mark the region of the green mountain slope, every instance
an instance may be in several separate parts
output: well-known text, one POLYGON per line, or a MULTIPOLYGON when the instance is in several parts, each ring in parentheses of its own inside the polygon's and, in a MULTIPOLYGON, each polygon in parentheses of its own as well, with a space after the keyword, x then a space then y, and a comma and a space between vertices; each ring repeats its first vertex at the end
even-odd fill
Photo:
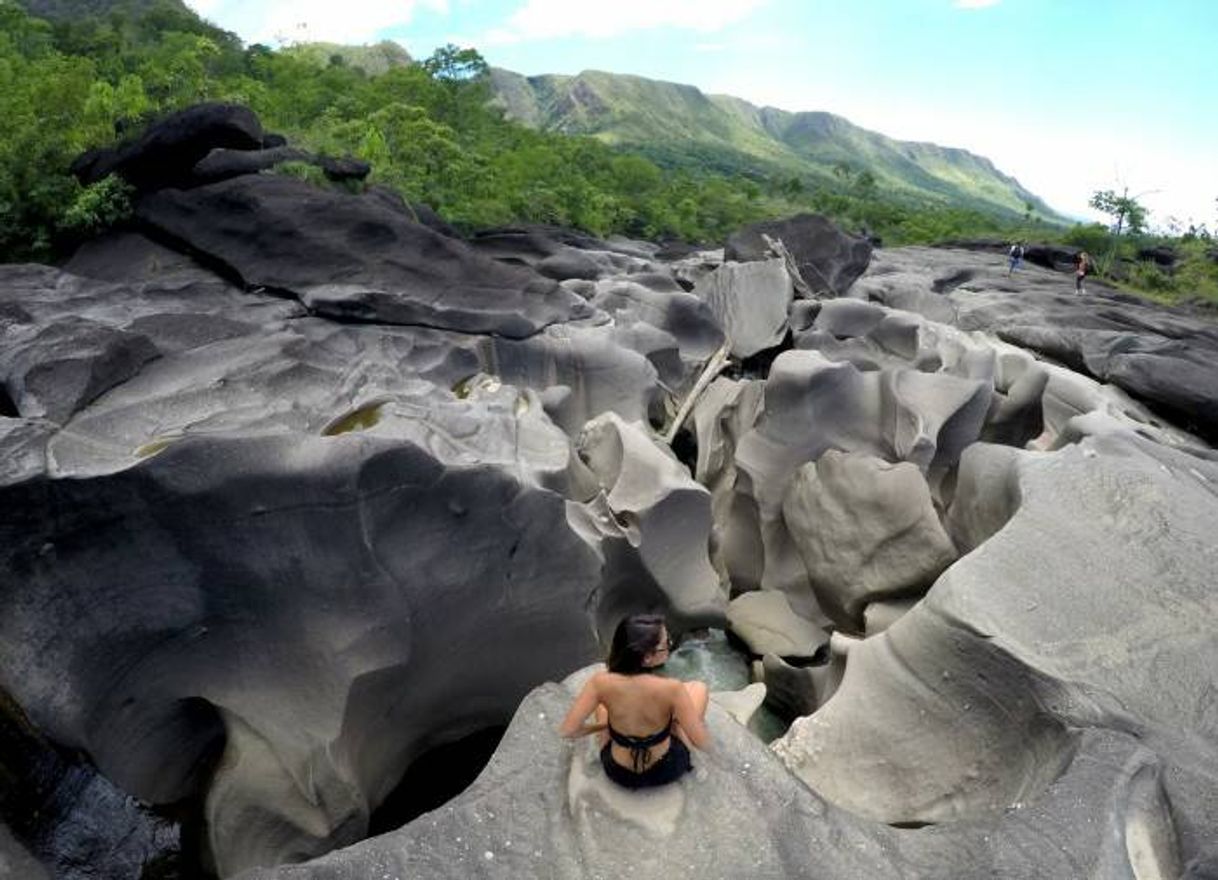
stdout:
POLYGON ((1038 197, 995 168, 989 160, 964 150, 924 143, 899 141, 857 126, 842 117, 822 112, 787 112, 723 95, 708 95, 691 86, 589 70, 573 77, 553 75, 526 77, 503 69, 491 70, 495 99, 508 117, 542 130, 592 135, 609 144, 638 150, 665 164, 681 164, 692 159, 717 170, 753 169, 824 180, 847 167, 854 173, 869 171, 880 189, 914 200, 938 204, 952 204, 1022 216, 1028 204, 1044 218, 1064 220, 1038 197))
POLYGON ((194 13, 180 0, 17 0, 17 4, 32 16, 51 21, 69 21, 92 17, 103 17, 116 12, 131 15, 143 14, 153 11, 165 9, 195 17, 194 13))
POLYGON ((406 50, 394 41, 383 41, 375 44, 355 46, 324 42, 299 43, 279 50, 285 55, 323 66, 333 63, 334 58, 341 59, 341 63, 349 67, 361 69, 370 76, 380 75, 393 68, 409 65, 413 60, 406 50))

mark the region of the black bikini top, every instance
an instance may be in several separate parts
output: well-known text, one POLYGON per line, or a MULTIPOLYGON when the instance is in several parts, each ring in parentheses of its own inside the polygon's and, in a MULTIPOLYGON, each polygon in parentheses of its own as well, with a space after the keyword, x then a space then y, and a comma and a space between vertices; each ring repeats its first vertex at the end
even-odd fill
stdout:
POLYGON ((608 729, 609 736, 614 743, 630 751, 632 763, 632 768, 636 773, 646 769, 651 760, 650 749, 670 738, 672 720, 671 716, 668 725, 656 733, 642 737, 634 737, 623 734, 616 730, 610 725, 608 729))

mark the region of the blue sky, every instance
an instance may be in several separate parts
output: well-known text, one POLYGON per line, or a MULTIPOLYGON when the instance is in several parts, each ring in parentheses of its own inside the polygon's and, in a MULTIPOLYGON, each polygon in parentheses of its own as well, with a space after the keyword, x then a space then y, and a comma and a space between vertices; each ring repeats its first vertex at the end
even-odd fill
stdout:
POLYGON ((1077 216, 1094 216, 1085 203, 1094 189, 1127 187, 1152 210, 1152 222, 1162 226, 1171 217, 1218 226, 1218 3, 1213 0, 849 0, 624 0, 608 3, 567 0, 343 0, 185 0, 205 16, 249 41, 276 43, 309 39, 356 43, 395 38, 418 58, 447 42, 475 46, 491 64, 529 75, 598 69, 681 82, 789 110, 827 110, 890 136, 965 148, 985 156, 1059 210, 1077 216))

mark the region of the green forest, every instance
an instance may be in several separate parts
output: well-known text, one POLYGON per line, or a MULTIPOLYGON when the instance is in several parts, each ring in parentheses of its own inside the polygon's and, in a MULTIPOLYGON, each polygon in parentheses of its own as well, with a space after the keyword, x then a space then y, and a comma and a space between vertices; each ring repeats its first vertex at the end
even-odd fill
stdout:
MULTIPOLYGON (((589 137, 541 133, 505 119, 490 103, 487 67, 476 51, 444 47, 422 61, 368 73, 339 52, 279 50, 257 44, 248 46, 170 0, 158 0, 50 22, 31 17, 9 0, 0 0, 0 262, 53 260, 78 237, 121 220, 129 208, 123 183, 112 180, 82 188, 67 171, 80 152, 135 136, 149 120, 203 100, 235 101, 252 107, 268 130, 282 133, 294 144, 322 154, 359 156, 373 165, 369 181, 394 188, 410 201, 425 202, 461 231, 522 222, 564 225, 591 232, 715 244, 746 222, 809 210, 829 215, 847 230, 879 236, 887 246, 982 238, 1072 243, 1100 256, 1100 268, 1129 287, 1168 301, 1194 296, 1218 300, 1218 264, 1207 228, 1184 230, 1169 240, 1179 257, 1172 273, 1135 259, 1141 250, 1166 240, 1145 235, 1145 214, 1116 233, 1101 224, 1064 227, 1047 223, 1029 209, 1020 217, 921 203, 886 192, 866 169, 841 163, 830 179, 803 179, 759 166, 729 167, 706 157, 619 151, 589 137)), ((287 166, 279 172, 311 176, 312 168, 287 166)))

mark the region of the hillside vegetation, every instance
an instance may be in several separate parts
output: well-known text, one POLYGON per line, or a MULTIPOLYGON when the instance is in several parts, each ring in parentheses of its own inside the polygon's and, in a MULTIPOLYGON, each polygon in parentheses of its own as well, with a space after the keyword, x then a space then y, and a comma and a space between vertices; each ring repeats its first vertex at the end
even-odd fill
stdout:
MULTIPOLYGON (((152 117, 207 99, 249 104, 268 128, 313 151, 356 154, 373 162, 372 181, 399 189, 408 199, 427 202, 461 229, 528 221, 571 225, 595 233, 718 242, 730 230, 752 220, 804 210, 827 212, 849 228, 866 228, 894 243, 977 233, 1010 234, 1012 218, 973 207, 906 199, 860 167, 842 162, 828 174, 801 175, 775 165, 748 167, 706 143, 655 145, 648 150, 621 151, 594 138, 539 131, 506 118, 490 101, 492 77, 476 53, 447 48, 418 64, 405 65, 381 48, 359 53, 335 46, 295 47, 276 52, 263 45, 244 46, 235 36, 209 25, 175 0, 143 0, 107 5, 101 0, 37 0, 55 20, 36 19, 8 0, 0 9, 0 259, 50 258, 65 235, 103 223, 122 213, 122 190, 114 184, 82 190, 66 171, 80 151, 135 135, 152 117), (384 72, 368 72, 362 62, 372 58, 386 60, 384 72)), ((688 101, 709 101, 695 89, 686 88, 688 101)), ((639 114, 655 114, 655 107, 640 102, 639 114)), ((758 136, 756 150, 769 142, 758 136)))
POLYGON ((1129 286, 1168 301, 1201 295, 1218 299, 1218 269, 1207 229, 1193 230, 1178 243, 1179 265, 1165 267, 1137 257, 1151 241, 1143 235, 1113 237, 1102 225, 1064 227, 1032 196, 1016 211, 1010 200, 1028 196, 985 160, 962 151, 891 141, 829 114, 790 114, 682 86, 608 74, 527 79, 489 70, 476 52, 447 47, 416 64, 394 46, 346 47, 318 43, 279 50, 250 45, 202 20, 176 0, 26 0, 49 19, 36 17, 9 0, 0 0, 0 261, 51 260, 81 236, 121 220, 129 209, 123 183, 110 180, 83 189, 67 171, 80 152, 137 135, 147 121, 205 99, 244 103, 258 113, 266 127, 317 153, 358 155, 373 164, 370 182, 394 188, 410 201, 426 202, 461 230, 531 221, 577 227, 590 232, 716 244, 746 222, 810 210, 829 215, 845 228, 877 235, 890 245, 970 238, 1063 240, 1107 257, 1103 266, 1129 286), (565 134, 596 129, 597 136, 565 134))
POLYGON ((552 75, 528 77, 495 68, 491 72, 495 98, 508 117, 540 129, 595 136, 606 143, 638 150, 666 164, 678 164, 700 154, 717 170, 800 175, 806 183, 831 183, 840 165, 867 174, 891 197, 906 196, 930 204, 953 205, 1006 214, 1015 220, 1032 211, 1046 219, 1064 223, 1044 202, 995 168, 988 160, 964 150, 923 143, 898 141, 860 127, 839 116, 822 112, 793 113, 769 107, 761 108, 739 98, 706 94, 692 86, 597 71, 586 71, 574 77, 552 75))

